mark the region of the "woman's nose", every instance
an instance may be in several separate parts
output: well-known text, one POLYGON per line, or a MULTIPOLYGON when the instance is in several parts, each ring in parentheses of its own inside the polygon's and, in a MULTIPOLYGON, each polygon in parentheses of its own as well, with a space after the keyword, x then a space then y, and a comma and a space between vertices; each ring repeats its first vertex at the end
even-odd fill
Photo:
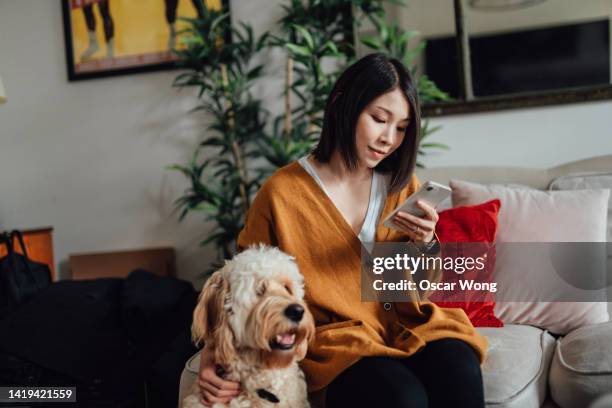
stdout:
POLYGON ((380 142, 385 145, 392 145, 395 143, 397 136, 394 131, 395 127, 393 127, 389 126, 380 138, 380 142))

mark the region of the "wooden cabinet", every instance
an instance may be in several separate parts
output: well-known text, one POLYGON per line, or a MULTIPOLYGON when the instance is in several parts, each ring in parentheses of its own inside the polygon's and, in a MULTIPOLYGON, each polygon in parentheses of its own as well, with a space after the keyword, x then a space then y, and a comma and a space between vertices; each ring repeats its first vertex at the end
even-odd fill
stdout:
MULTIPOLYGON (((56 278, 53 251, 53 241, 52 237, 53 227, 45 227, 41 228, 26 230, 21 230, 28 255, 31 260, 47 264, 51 271, 51 277, 54 282, 56 278)), ((14 247, 18 253, 23 253, 21 246, 16 238, 15 240, 14 247)), ((7 252, 5 245, 0 245, 0 258, 5 256, 7 252)))

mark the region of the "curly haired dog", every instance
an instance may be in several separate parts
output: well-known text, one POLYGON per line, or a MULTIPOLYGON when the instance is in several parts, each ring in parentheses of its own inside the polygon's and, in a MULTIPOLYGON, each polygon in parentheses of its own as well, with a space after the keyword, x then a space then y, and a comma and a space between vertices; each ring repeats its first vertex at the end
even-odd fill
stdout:
MULTIPOLYGON (((274 247, 259 244, 250 246, 230 260, 208 280, 201 294, 193 316, 192 333, 193 340, 197 344, 204 340, 213 352, 215 362, 225 368, 224 379, 241 382, 241 393, 227 404, 214 403, 212 408, 264 407, 309 408, 304 375, 297 363, 305 357, 308 344, 314 334, 314 321, 304 302, 304 282, 294 258, 274 247)), ((183 400, 182 408, 200 408, 200 390, 196 380, 189 396, 183 400)))

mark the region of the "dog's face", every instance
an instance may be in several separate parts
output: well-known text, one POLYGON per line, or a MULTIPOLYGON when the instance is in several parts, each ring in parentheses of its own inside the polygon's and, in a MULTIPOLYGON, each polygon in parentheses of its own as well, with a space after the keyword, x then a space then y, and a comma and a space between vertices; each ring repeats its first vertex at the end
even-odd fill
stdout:
POLYGON ((238 352, 242 354, 246 353, 258 363, 268 368, 281 368, 305 357, 308 342, 313 338, 315 323, 303 300, 304 294, 303 278, 293 258, 276 248, 261 246, 249 248, 237 255, 211 277, 204 288, 194 314, 192 330, 195 342, 205 340, 213 343, 218 363, 222 364, 235 357, 238 352))

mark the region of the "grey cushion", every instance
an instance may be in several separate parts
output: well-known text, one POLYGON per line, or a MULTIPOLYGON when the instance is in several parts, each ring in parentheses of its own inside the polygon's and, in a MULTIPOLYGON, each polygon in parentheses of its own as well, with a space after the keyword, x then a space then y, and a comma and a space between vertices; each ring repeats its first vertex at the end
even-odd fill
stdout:
POLYGON ((521 408, 540 407, 545 400, 549 369, 555 342, 554 338, 547 332, 535 327, 524 325, 513 325, 509 324, 501 328, 477 328, 490 341, 487 358, 483 366, 483 377, 486 406, 500 408, 521 408))
POLYGON ((590 408, 608 408, 612 407, 612 393, 603 396, 594 401, 589 407, 590 408))
MULTIPOLYGON (((610 189, 612 192, 612 171, 607 172, 584 172, 566 175, 558 177, 552 180, 549 186, 550 190, 567 190, 590 189, 610 189)), ((612 243, 612 194, 611 194, 608 207, 607 228, 607 241, 612 243)), ((608 282, 612 282, 612 253, 608 252, 608 282)), ((612 317, 612 301, 608 301, 608 312, 612 317)), ((609 284, 608 291, 608 300, 612 299, 612 288, 609 284)))
POLYGON ((551 367, 549 380, 552 398, 563 408, 581 408, 586 407, 601 395, 612 392, 612 322, 609 322, 585 327, 575 330, 557 342, 551 367))
POLYGON ((198 352, 187 361, 184 369, 181 375, 179 389, 179 402, 178 406, 180 407, 181 401, 190 393, 192 385, 193 385, 197 377, 199 370, 200 356, 200 352, 198 352))
MULTIPOLYGON (((549 189, 554 190, 568 190, 591 189, 607 189, 612 190, 612 171, 610 172, 582 173, 568 175, 559 177, 551 181, 549 189)), ((607 241, 612 243, 612 196, 611 194, 609 204, 607 226, 607 241)))

